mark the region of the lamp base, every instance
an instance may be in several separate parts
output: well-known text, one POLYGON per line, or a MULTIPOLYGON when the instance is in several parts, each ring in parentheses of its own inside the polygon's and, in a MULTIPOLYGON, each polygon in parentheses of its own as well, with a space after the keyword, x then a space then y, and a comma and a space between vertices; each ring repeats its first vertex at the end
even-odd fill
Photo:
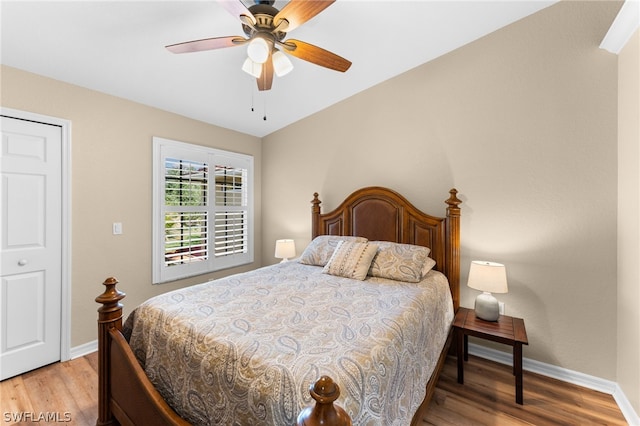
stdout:
POLYGON ((498 301, 492 294, 487 292, 483 292, 476 297, 474 309, 476 316, 481 319, 488 321, 497 321, 499 317, 499 305, 498 301))

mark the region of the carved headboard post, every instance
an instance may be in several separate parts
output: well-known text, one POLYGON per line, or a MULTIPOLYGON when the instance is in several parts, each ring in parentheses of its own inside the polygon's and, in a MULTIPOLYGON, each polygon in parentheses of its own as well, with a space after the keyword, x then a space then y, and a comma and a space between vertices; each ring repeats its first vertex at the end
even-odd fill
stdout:
POLYGON ((319 195, 316 191, 313 195, 314 197, 312 201, 311 200, 312 206, 312 240, 319 235, 319 229, 318 231, 319 223, 319 218, 321 210, 320 207, 321 202, 318 197, 319 195))
POLYGON ((457 311, 460 304, 460 214, 461 210, 459 205, 463 202, 457 198, 457 190, 454 188, 450 190, 450 196, 445 202, 448 206, 446 210, 446 233, 448 234, 446 252, 447 262, 447 275, 451 285, 454 310, 457 311))

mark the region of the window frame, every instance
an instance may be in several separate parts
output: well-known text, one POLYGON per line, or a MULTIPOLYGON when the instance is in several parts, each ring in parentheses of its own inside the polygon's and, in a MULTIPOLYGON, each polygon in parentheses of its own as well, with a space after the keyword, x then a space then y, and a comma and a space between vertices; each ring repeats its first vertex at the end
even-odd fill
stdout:
POLYGON ((254 262, 254 165, 253 156, 199 145, 157 137, 153 137, 153 180, 152 249, 152 284, 159 284, 248 264, 254 262), (183 211, 207 211, 207 259, 189 263, 167 266, 165 260, 165 214, 176 209, 165 205, 166 178, 165 180, 167 158, 207 164, 207 193, 205 198, 208 202, 202 206, 186 206, 183 211), (247 248, 227 255, 219 256, 215 253, 215 237, 216 213, 222 211, 245 212, 247 225, 243 229, 245 234, 243 244, 247 248), (219 166, 246 170, 246 182, 241 186, 246 187, 246 206, 216 206, 216 194, 215 169, 219 166))

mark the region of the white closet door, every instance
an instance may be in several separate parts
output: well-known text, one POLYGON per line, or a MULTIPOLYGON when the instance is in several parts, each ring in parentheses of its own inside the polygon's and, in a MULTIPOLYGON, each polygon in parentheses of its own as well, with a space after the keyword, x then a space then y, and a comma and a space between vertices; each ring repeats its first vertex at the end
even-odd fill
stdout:
POLYGON ((60 360, 61 337, 62 193, 62 131, 61 127, 12 118, 2 117, 2 143, 0 153, 0 223, 0 381, 53 362, 60 360))

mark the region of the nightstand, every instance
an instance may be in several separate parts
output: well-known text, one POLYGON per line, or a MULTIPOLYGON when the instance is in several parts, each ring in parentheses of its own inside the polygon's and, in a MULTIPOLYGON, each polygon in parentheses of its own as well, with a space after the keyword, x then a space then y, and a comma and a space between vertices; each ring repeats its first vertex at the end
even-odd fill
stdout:
POLYGON ((522 344, 529 344, 523 319, 502 315, 495 322, 487 321, 477 318, 473 309, 460 307, 455 316, 453 324, 457 348, 458 383, 464 384, 464 361, 468 361, 468 335, 508 345, 513 346, 513 373, 515 377, 516 397, 516 403, 523 405, 522 354, 522 344))

